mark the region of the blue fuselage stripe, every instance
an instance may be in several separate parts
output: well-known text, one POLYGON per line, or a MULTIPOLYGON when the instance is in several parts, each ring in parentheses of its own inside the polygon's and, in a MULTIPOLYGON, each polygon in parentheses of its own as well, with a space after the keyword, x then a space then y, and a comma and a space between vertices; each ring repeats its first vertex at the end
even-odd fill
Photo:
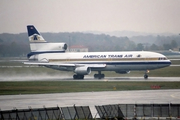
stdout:
POLYGON ((162 62, 158 61, 157 63, 157 61, 153 62, 143 61, 145 62, 134 62, 130 61, 132 62, 80 62, 76 64, 100 64, 113 65, 143 65, 152 64, 150 65, 155 64, 164 64, 169 65, 172 63, 170 62, 162 62))
POLYGON ((27 55, 28 59, 29 58, 34 55, 47 53, 65 53, 65 51, 45 51, 41 52, 31 52, 28 54, 27 55))

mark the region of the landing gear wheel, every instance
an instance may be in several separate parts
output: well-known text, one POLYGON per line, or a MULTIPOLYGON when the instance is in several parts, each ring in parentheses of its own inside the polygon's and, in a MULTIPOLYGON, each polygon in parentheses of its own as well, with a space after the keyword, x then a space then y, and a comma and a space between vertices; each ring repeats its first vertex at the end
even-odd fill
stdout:
POLYGON ((94 74, 94 78, 97 79, 102 79, 106 76, 103 74, 101 74, 101 71, 98 71, 98 74, 94 74))
POLYGON ((98 78, 98 74, 94 74, 94 78, 98 78))
POLYGON ((144 79, 148 79, 148 75, 146 73, 144 76, 144 79))
POLYGON ((105 75, 103 74, 101 74, 101 78, 104 79, 105 75))
POLYGON ((148 73, 151 71, 147 70, 146 70, 144 75, 144 79, 148 79, 148 73))
POLYGON ((73 75, 73 79, 84 79, 84 75, 73 75))

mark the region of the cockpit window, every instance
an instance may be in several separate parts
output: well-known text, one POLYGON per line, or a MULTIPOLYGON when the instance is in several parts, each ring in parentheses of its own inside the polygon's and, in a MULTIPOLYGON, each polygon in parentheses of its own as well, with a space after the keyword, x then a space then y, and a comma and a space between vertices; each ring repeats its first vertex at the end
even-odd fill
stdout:
POLYGON ((167 58, 166 57, 163 57, 159 58, 159 60, 167 60, 167 58))

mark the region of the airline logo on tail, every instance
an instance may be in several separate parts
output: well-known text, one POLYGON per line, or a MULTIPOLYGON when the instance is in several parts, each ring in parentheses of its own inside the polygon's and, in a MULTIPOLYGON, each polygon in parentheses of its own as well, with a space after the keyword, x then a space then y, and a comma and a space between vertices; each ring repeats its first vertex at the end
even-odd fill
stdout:
POLYGON ((29 40, 31 43, 36 42, 46 42, 42 36, 41 35, 36 29, 33 25, 29 25, 28 27, 27 25, 28 32, 29 40))

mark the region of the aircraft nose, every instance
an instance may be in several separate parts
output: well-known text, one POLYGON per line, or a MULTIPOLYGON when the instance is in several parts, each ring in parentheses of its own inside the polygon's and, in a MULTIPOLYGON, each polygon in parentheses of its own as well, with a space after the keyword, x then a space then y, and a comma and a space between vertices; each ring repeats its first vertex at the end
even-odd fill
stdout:
POLYGON ((169 67, 171 65, 171 61, 169 59, 167 63, 168 65, 169 67))

